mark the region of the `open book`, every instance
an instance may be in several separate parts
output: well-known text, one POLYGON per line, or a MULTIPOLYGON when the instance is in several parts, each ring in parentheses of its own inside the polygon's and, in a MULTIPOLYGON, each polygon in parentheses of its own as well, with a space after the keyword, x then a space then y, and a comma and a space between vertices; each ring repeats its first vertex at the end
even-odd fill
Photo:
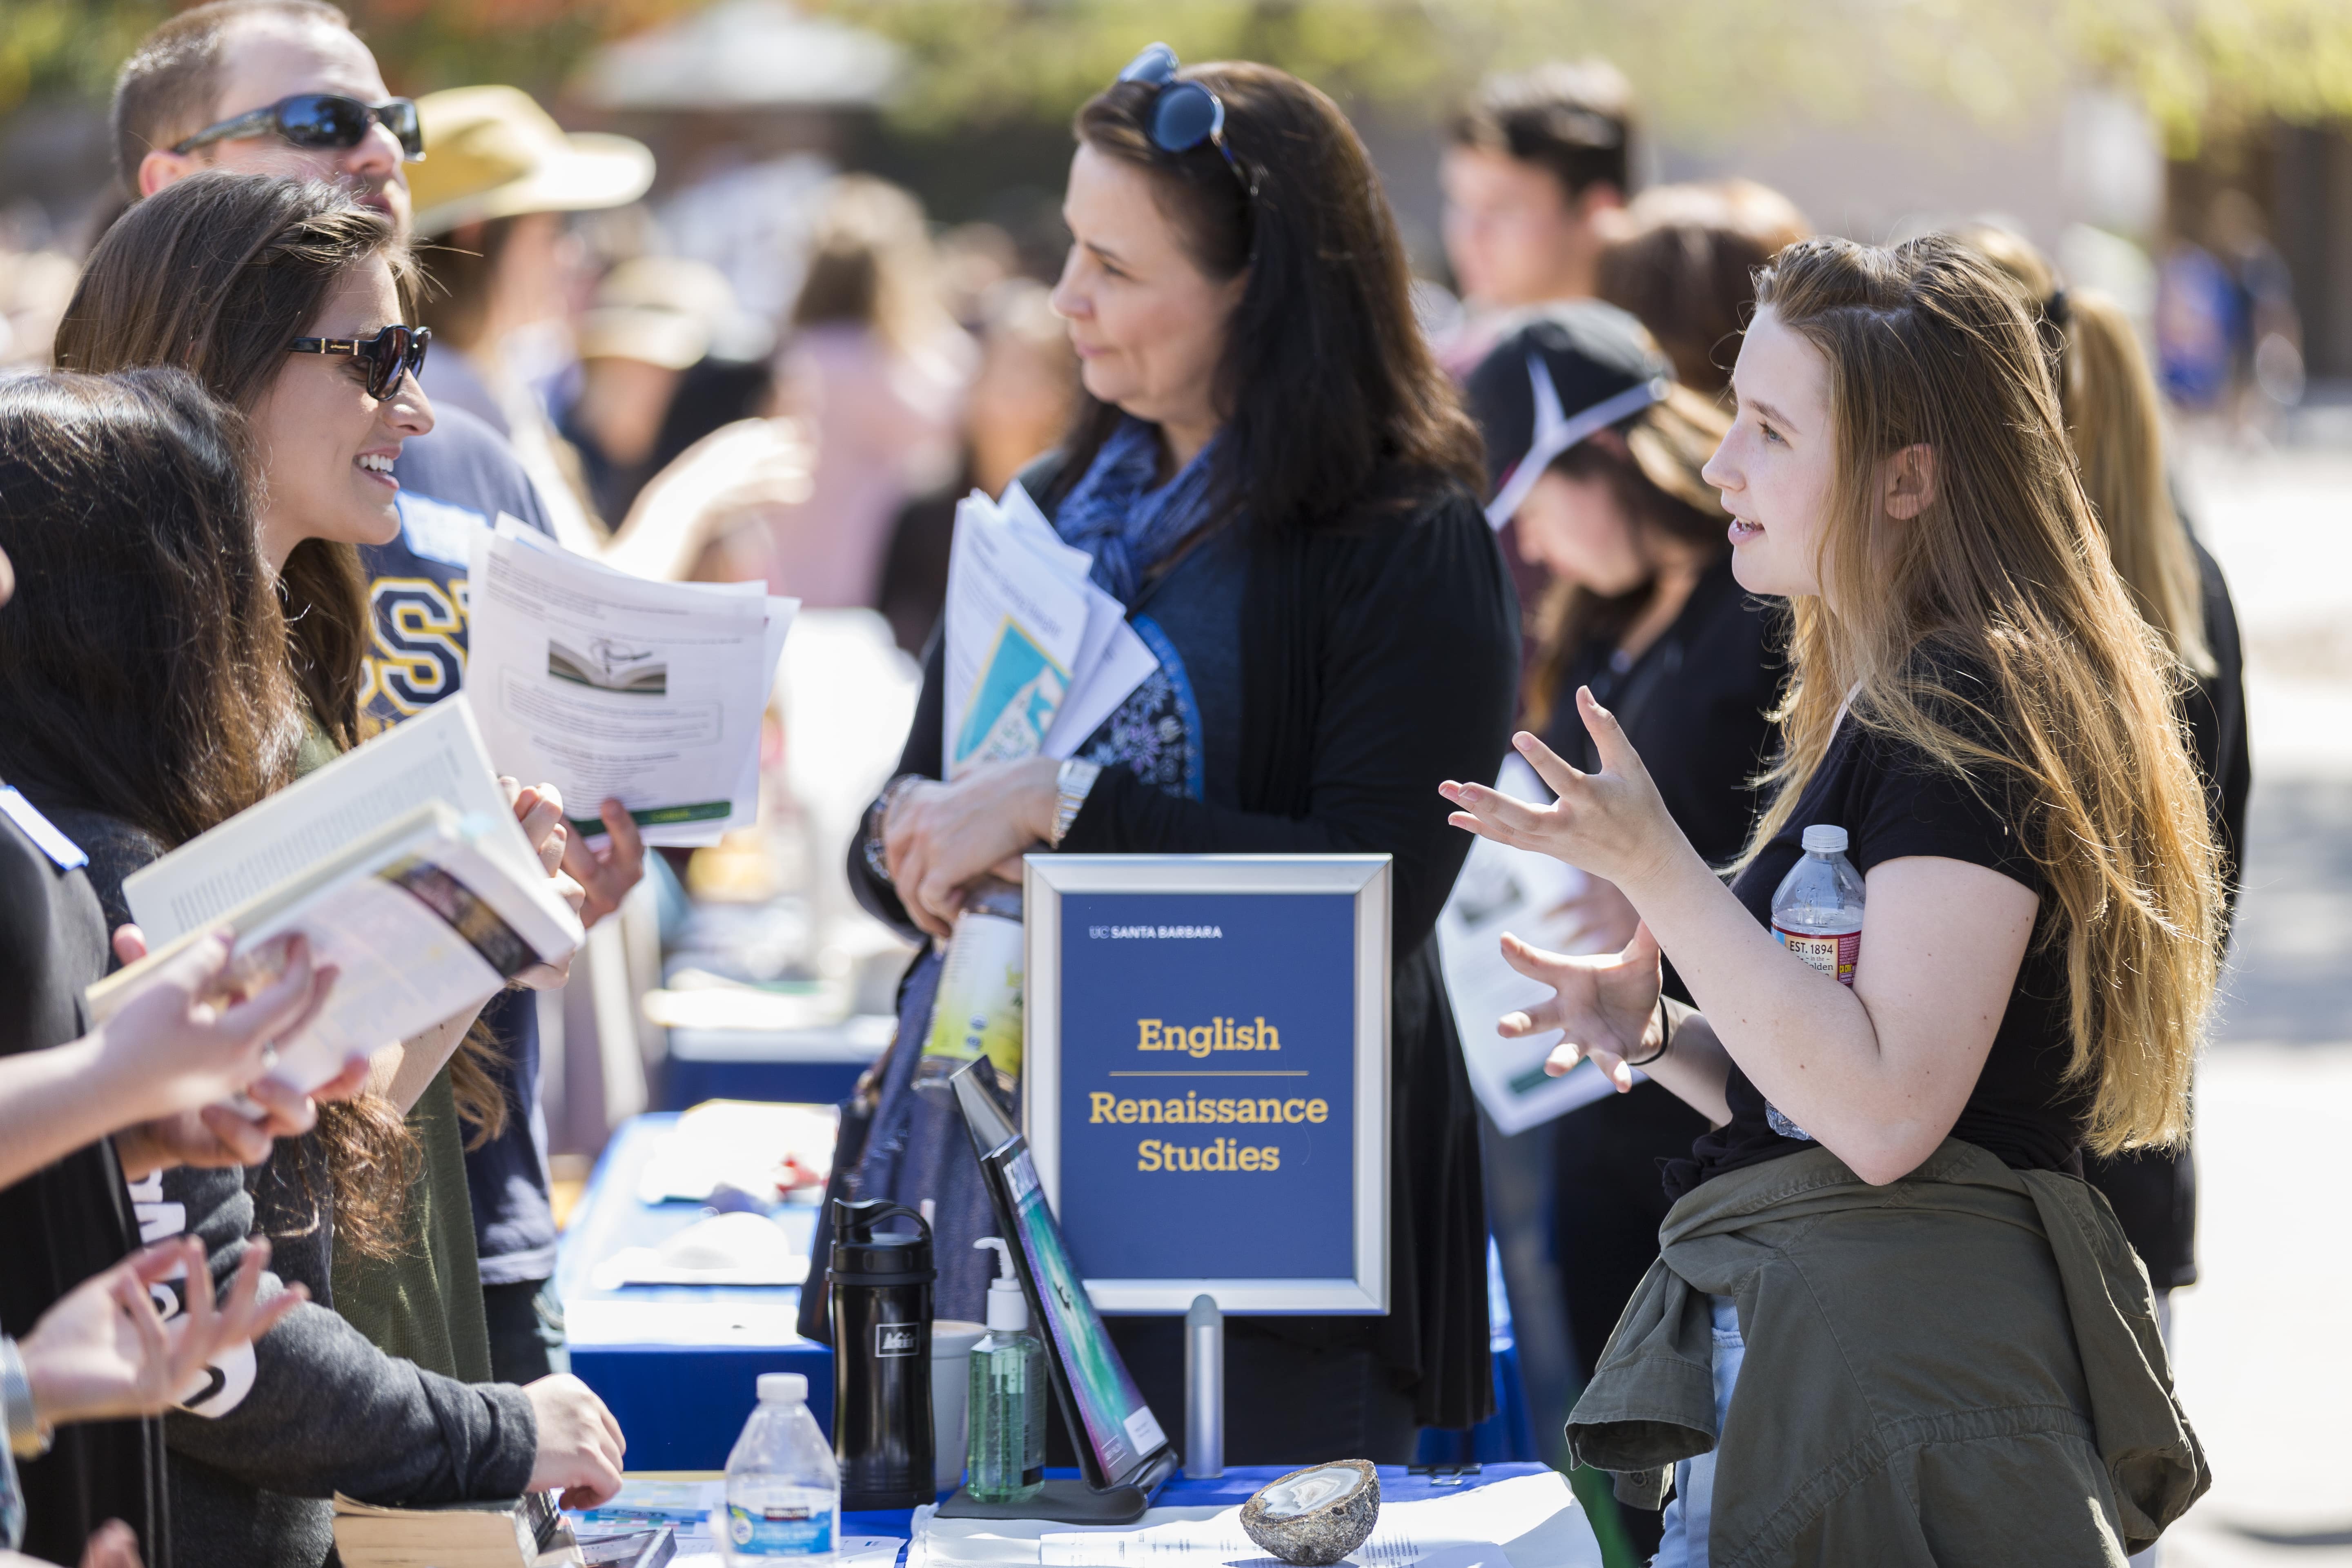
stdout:
MULTIPOLYGON (((335 1075, 345 1058, 415 1035, 492 997, 509 980, 539 963, 559 960, 578 947, 582 928, 542 872, 520 879, 485 852, 449 806, 435 801, 417 807, 231 911, 225 920, 236 932, 236 964, 245 989, 265 983, 283 960, 284 938, 298 931, 309 939, 316 963, 340 971, 325 1006, 296 1039, 283 1043, 273 1076, 299 1089, 313 1089, 335 1075)), ((91 986, 87 994, 94 1018, 102 1023, 152 982, 157 967, 203 933, 189 933, 91 986)))
POLYGON ((304 1091, 334 1077, 347 1055, 370 1053, 481 1004, 521 971, 570 955, 583 939, 580 924, 531 850, 485 757, 462 697, 453 697, 201 836, 125 879, 125 897, 150 941, 151 955, 91 985, 87 995, 94 1018, 101 1023, 152 981, 156 968, 205 931, 225 923, 235 929, 239 981, 257 986, 283 962, 284 937, 299 931, 310 940, 316 962, 341 972, 326 1005, 297 1038, 282 1043, 273 1077, 304 1091))

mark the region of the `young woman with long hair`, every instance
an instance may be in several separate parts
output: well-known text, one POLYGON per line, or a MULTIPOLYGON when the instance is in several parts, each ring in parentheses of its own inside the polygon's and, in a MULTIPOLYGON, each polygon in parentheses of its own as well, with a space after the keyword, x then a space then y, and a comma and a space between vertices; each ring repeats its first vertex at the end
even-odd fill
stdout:
POLYGON ((1459 826, 1563 858, 1618 884, 1643 923, 1614 958, 1563 959, 1505 940, 1512 963, 1556 987, 1552 1001, 1504 1021, 1506 1033, 1562 1027, 1561 1067, 1588 1055, 1621 1081, 1638 1064, 1716 1124, 1672 1170, 1662 1258, 1628 1309, 1570 1424, 1581 1459, 1622 1473, 1619 1490, 1653 1501, 1673 1460, 1678 1487, 1659 1563, 1815 1561, 1869 1540, 1882 1556, 1904 1538, 1961 1559, 2107 1561, 2148 1542, 2208 1480, 2171 1390, 2147 1288, 2106 1207, 2074 1179, 2080 1155, 2179 1140, 2191 1065, 2214 988, 2223 898, 2201 788, 2174 708, 2182 667, 2138 614, 2084 504, 2042 342, 2009 283, 1967 247, 1936 237, 1885 250, 1824 238, 1790 247, 1764 275, 1733 380, 1738 419, 1706 471, 1730 514, 1736 574, 1750 591, 1790 596, 1794 626, 1775 791, 1729 887, 1689 848, 1612 714, 1579 692, 1601 768, 1574 771, 1530 735, 1516 742, 1561 798, 1537 807, 1473 784, 1446 784, 1459 826), (1771 899, 1811 827, 1839 827, 1868 894, 1849 984, 1798 960, 1768 930, 1771 899), (1660 1001, 1661 950, 1690 985, 1696 1012, 1660 1001))
MULTIPOLYGON (((248 422, 178 370, 146 369, 112 376, 32 375, 0 384, 0 550, 15 563, 22 592, 0 616, 0 771, 87 852, 89 895, 120 921, 121 878, 182 840, 256 802, 289 774, 301 732, 299 699, 286 666, 286 631, 253 502, 248 422)), ((270 1240, 273 1269, 312 1297, 253 1345, 222 1354, 142 1460, 168 1498, 169 1556, 185 1568, 314 1568, 332 1549, 328 1496, 336 1491, 384 1502, 508 1498, 530 1486, 568 1486, 599 1496, 617 1483, 618 1439, 595 1396, 568 1377, 517 1388, 447 1376, 371 1344, 341 1312, 332 1261, 353 1181, 384 1183, 415 1163, 396 1113, 378 1102, 361 1129, 281 1137, 250 1174, 203 1145, 209 1124, 150 1123, 115 1137, 137 1230, 201 1239, 215 1282, 235 1275, 256 1238, 270 1240), (208 1168, 160 1169, 192 1157, 208 1168)), ((37 1279, 55 1258, 8 1272, 14 1300, 20 1272, 37 1279)), ((186 1287, 174 1283, 165 1299, 176 1316, 186 1287)), ((397 1224, 380 1204, 359 1219, 397 1224)), ((116 1455, 121 1470, 143 1462, 136 1453, 116 1455)), ((111 1216, 85 1210, 93 1230, 111 1216)))
MULTIPOLYGON (((1723 865, 1738 857, 1756 817, 1756 776, 1770 760, 1780 670, 1778 607, 1746 592, 1733 576, 1720 500, 1700 472, 1730 425, 1713 399, 1671 380, 1675 370, 1643 325, 1616 307, 1584 300, 1554 306, 1502 341, 1465 384, 1498 485, 1489 521, 1507 512, 1517 550, 1550 576, 1523 691, 1521 721, 1577 767, 1594 765, 1571 695, 1587 683, 1614 710, 1648 761, 1669 812, 1703 859, 1723 865)), ((1657 1181, 1657 1160, 1684 1154, 1706 1122, 1661 1084, 1643 1083, 1508 1137, 1481 1123, 1488 1203, 1535 1429, 1558 1435, 1572 1397, 1657 1250, 1657 1230, 1669 1206, 1657 1181)), ((1545 921, 1546 945, 1580 953, 1616 952, 1632 934, 1636 916, 1606 879, 1591 878, 1545 921)), ((1654 1521, 1627 1520, 1636 1542, 1654 1521)), ((1687 1002, 1678 979, 1667 976, 1668 992, 1687 1002)))
MULTIPOLYGON (((2176 653, 2190 678, 2180 700, 2221 857, 2226 907, 2233 914, 2251 775, 2240 627, 2221 569, 2175 508, 2166 460, 2161 395, 2130 317, 2117 301, 2098 290, 2063 288, 2050 260, 2019 235, 1990 226, 1972 226, 1955 235, 1981 252, 2017 286, 2053 356, 2054 375, 2085 493, 2117 569, 2141 614, 2176 653)), ((2196 1205, 2193 1148, 2187 1142, 2086 1160, 2088 1178, 2105 1194, 2149 1275, 2168 1323, 2168 1291, 2196 1282, 2196 1205)))

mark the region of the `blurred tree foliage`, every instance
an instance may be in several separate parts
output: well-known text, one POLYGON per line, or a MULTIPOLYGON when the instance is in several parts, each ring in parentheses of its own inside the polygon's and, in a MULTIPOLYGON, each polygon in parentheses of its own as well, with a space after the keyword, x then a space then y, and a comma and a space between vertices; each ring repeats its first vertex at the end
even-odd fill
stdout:
MULTIPOLYGON (((2192 153, 2200 136, 2274 114, 2304 122, 2352 116, 2352 0, 801 0, 805 7, 871 27, 906 45, 914 68, 893 114, 910 132, 1065 116, 1151 37, 1166 38, 1187 58, 1259 58, 1288 67, 1347 100, 1434 108, 1496 63, 1597 52, 1619 62, 1636 84, 1654 122, 1685 135, 1738 136, 1744 123, 1799 107, 1822 119, 1877 112, 1914 93, 1953 102, 1995 123, 2083 80, 2106 82, 2141 99, 2179 154, 2192 153)), ((503 79, 551 95, 595 44, 695 8, 705 0, 347 0, 397 90, 503 79)), ((0 0, 0 114, 30 96, 58 91, 100 96, 129 45, 175 5, 168 0, 0 0)))

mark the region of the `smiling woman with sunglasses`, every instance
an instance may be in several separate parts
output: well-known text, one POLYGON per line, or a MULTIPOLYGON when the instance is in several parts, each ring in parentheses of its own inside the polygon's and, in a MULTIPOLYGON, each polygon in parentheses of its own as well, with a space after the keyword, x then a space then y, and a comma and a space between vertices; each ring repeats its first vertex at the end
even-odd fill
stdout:
MULTIPOLYGON (((906 754, 850 859, 861 900, 899 928, 943 938, 970 889, 1023 850, 1160 853, 1387 852, 1394 856, 1391 1311, 1384 1319, 1236 1319, 1227 1325, 1228 1458, 1236 1463, 1409 1458, 1418 1426, 1470 1426, 1490 1407, 1484 1229, 1474 1110, 1430 936, 1464 852, 1446 841, 1444 815, 1415 796, 1456 765, 1487 775, 1507 735, 1517 657, 1517 617, 1503 563, 1477 507, 1478 440, 1414 325, 1403 249, 1362 143, 1329 99, 1286 73, 1247 62, 1180 68, 1171 50, 1155 45, 1080 111, 1064 212, 1075 240, 1052 303, 1067 322, 1087 395, 1065 447, 1022 476, 1065 540, 1091 552, 1096 580, 1123 602, 1160 667, 1072 760, 991 764, 941 784, 942 655, 935 639, 906 754)), ((960 1211, 955 1171, 926 1191, 929 1139, 963 1140, 908 1089, 909 1051, 889 1063, 859 1180, 866 1194, 938 1201, 942 1314, 976 1310, 984 1280, 956 1268, 958 1227, 989 1228, 984 1213, 960 1211)), ((1181 1338, 1174 1320, 1112 1319, 1123 1356, 1163 1419, 1182 1410, 1181 1338)), ((909 974, 899 1039, 922 1038, 940 961, 935 948, 909 974)))

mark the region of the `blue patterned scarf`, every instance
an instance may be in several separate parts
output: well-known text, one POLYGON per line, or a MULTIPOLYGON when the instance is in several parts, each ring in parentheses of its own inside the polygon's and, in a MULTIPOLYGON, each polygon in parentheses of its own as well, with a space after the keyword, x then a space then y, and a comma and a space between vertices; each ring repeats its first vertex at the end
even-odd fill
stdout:
POLYGON ((1091 578, 1125 605, 1133 605, 1146 574, 1192 535, 1207 518, 1212 456, 1218 443, 1214 437, 1165 485, 1151 489, 1160 453, 1156 426, 1129 416, 1121 421, 1058 508, 1055 527, 1064 542, 1087 551, 1094 558, 1091 578))

